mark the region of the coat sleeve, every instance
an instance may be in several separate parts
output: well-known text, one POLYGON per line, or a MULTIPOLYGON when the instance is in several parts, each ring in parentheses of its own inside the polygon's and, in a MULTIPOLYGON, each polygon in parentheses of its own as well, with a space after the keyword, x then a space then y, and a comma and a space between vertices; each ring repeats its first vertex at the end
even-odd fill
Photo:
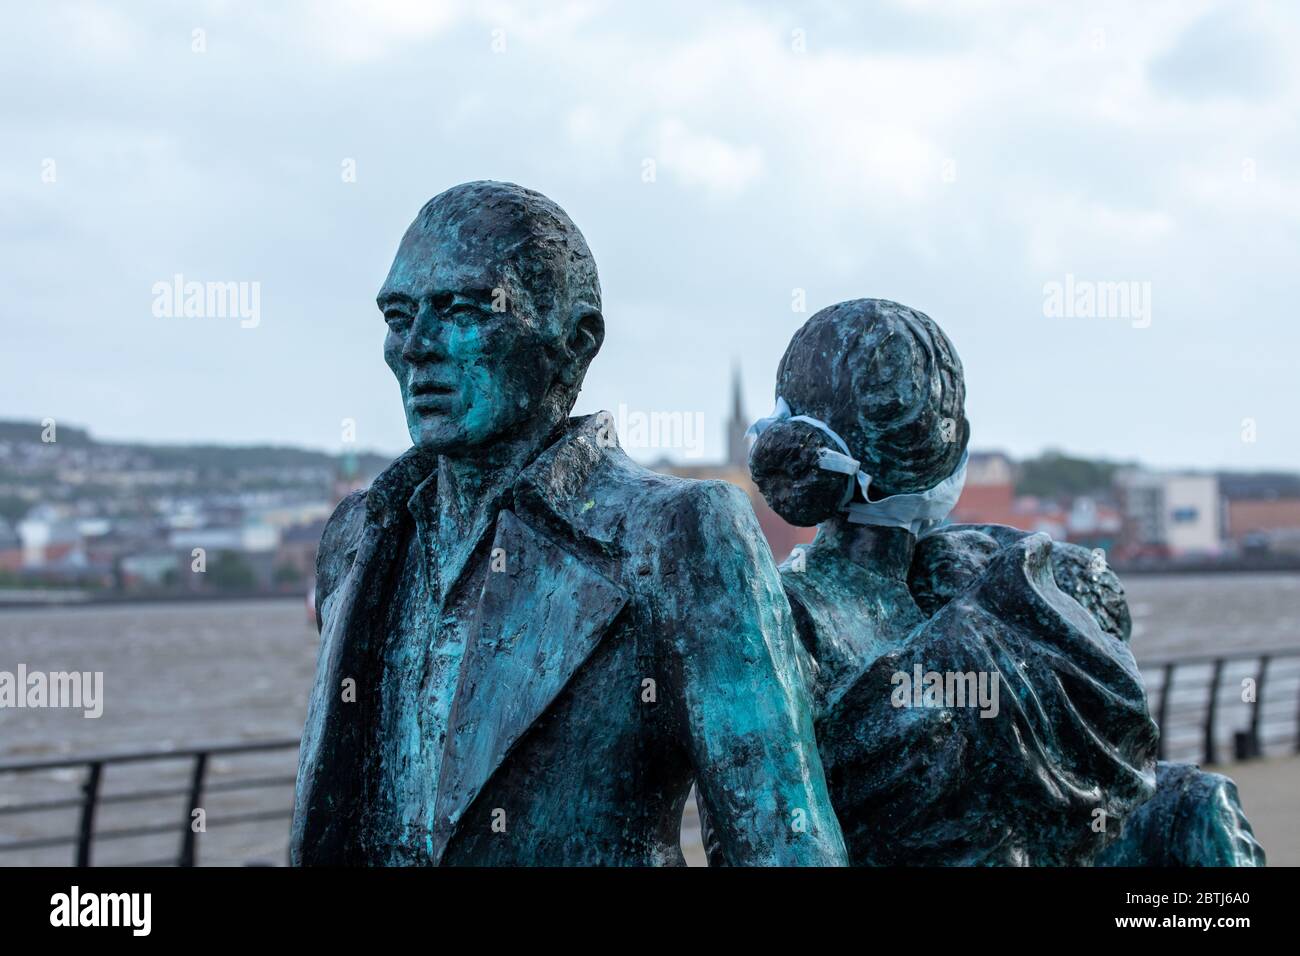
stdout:
POLYGON ((722 856, 729 865, 843 865, 846 860, 840 828, 831 807, 815 739, 806 679, 797 650, 791 614, 769 551, 747 499, 739 489, 721 482, 692 482, 666 510, 661 562, 668 562, 656 600, 665 625, 663 653, 683 742, 695 771, 697 793, 722 856))

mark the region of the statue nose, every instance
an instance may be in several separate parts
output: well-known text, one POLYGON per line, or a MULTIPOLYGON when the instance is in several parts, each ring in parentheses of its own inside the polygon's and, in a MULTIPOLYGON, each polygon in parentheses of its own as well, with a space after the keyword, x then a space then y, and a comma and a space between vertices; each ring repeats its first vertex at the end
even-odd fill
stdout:
POLYGON ((446 351, 439 332, 439 323, 432 310, 422 310, 413 323, 403 348, 403 358, 409 361, 420 361, 445 357, 446 351))
POLYGON ((418 331, 412 331, 403 348, 403 357, 409 361, 417 361, 426 360, 438 356, 441 351, 431 336, 418 331))

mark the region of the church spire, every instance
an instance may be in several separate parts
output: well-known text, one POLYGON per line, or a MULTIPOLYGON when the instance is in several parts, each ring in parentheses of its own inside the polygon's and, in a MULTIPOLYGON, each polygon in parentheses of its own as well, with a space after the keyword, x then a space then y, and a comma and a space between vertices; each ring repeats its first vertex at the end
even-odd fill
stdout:
POLYGON ((727 465, 747 469, 749 448, 746 433, 749 424, 743 408, 740 365, 738 360, 733 359, 732 368, 732 402, 731 413, 727 428, 727 465))

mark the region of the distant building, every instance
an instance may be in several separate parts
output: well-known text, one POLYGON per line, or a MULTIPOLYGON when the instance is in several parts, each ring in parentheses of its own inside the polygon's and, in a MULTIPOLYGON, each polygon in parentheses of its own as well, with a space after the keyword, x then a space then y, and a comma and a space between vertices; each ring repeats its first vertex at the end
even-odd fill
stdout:
POLYGON ((52 510, 33 509, 29 516, 18 524, 17 532, 21 540, 23 568, 37 568, 60 564, 74 564, 85 560, 83 541, 75 522, 59 517, 52 510))
POLYGON ((1226 501, 1225 536, 1239 542, 1252 535, 1268 535, 1281 531, 1300 531, 1300 497, 1287 499, 1261 500, 1239 499, 1226 501))
POLYGON ((1015 490, 1016 470, 1010 458, 1002 452, 969 452, 966 481, 959 499, 950 516, 952 523, 996 524, 1020 526, 1023 515, 1016 510, 1015 490))
POLYGON ((172 530, 169 536, 170 547, 182 550, 201 548, 211 554, 222 550, 253 553, 274 551, 279 543, 279 533, 273 526, 251 522, 239 525, 172 530))
POLYGON ((1126 557, 1155 557, 1217 554, 1222 548, 1221 509, 1218 478, 1214 475, 1185 473, 1169 473, 1132 470, 1117 474, 1116 482, 1120 495, 1123 524, 1122 549, 1126 557))
POLYGON ((276 553, 276 563, 277 573, 282 569, 292 568, 303 581, 314 576, 317 551, 326 521, 322 519, 308 524, 298 525, 287 529, 282 533, 280 543, 276 553))
POLYGON ((1172 475, 1165 482, 1166 533, 1168 544, 1173 555, 1190 554, 1214 554, 1221 550, 1222 536, 1221 532, 1219 486, 1215 475, 1172 475))
POLYGON ((118 566, 119 581, 123 590, 131 591, 162 588, 179 579, 182 565, 182 558, 177 552, 161 552, 133 554, 122 558, 118 566))
POLYGON ((1226 475, 1219 476, 1224 502, 1224 536, 1237 544, 1276 550, 1292 550, 1294 541, 1300 533, 1300 479, 1296 475, 1282 474, 1226 475))
POLYGON ((18 534, 4 519, 0 519, 0 572, 16 572, 22 567, 23 559, 22 541, 18 534))
POLYGON ((1143 556, 1162 557, 1167 555, 1163 487, 1154 475, 1133 471, 1117 474, 1116 482, 1120 497, 1123 528, 1121 549, 1129 556, 1143 556))
POLYGON ((1015 494, 1019 468, 1007 454, 996 451, 984 452, 972 451, 969 455, 966 480, 962 493, 949 518, 952 523, 1008 525, 1025 531, 1046 533, 1054 539, 1109 551, 1117 543, 1122 525, 1119 509, 1091 497, 1081 496, 1061 502, 1050 498, 1015 494))
POLYGON ((314 500, 289 504, 283 504, 254 509, 253 516, 257 523, 267 525, 279 530, 282 534, 288 529, 308 525, 318 524, 321 528, 334 510, 334 506, 323 500, 314 500))
POLYGON ((1111 552, 1119 542, 1122 531, 1122 517, 1118 509, 1087 496, 1081 496, 1074 499, 1067 514, 1065 539, 1071 543, 1094 549, 1111 552))

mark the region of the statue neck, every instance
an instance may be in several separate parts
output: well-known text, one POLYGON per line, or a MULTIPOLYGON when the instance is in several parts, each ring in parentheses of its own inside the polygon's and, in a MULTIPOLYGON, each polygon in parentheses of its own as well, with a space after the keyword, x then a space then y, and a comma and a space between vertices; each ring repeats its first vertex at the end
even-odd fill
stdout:
POLYGON ((916 544, 916 537, 907 529, 850 523, 845 516, 837 515, 819 525, 816 541, 817 548, 832 551, 841 557, 885 577, 906 581, 916 544))
POLYGON ((534 431, 454 454, 439 456, 436 495, 436 515, 426 515, 425 526, 431 537, 436 557, 433 569, 441 599, 445 600, 498 514, 498 506, 521 472, 556 438, 560 427, 544 432, 534 431))
POLYGON ((469 533, 478 517, 512 485, 523 470, 556 438, 561 426, 549 425, 530 430, 526 433, 454 454, 440 455, 438 459, 438 507, 440 524, 451 533, 469 533))

